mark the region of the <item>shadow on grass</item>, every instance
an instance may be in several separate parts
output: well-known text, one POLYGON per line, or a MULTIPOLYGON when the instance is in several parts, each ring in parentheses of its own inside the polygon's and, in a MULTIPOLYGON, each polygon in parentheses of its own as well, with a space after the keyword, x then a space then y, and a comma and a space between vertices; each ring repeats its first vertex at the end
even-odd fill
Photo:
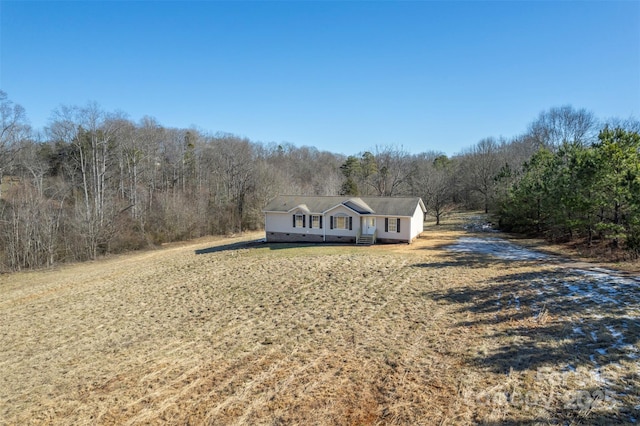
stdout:
POLYGON ((227 251, 234 251, 244 249, 262 247, 266 245, 264 239, 256 239, 258 240, 245 241, 228 244, 218 245, 203 249, 195 250, 196 255, 215 253, 227 251))
MULTIPOLYGON (((451 305, 457 318, 465 318, 455 325, 482 333, 478 349, 467 352, 471 363, 495 373, 508 375, 512 372, 538 371, 550 368, 559 375, 580 371, 602 389, 611 391, 622 399, 609 414, 598 420, 599 412, 588 416, 588 424, 609 424, 614 419, 640 419, 640 378, 636 367, 640 358, 640 318, 637 313, 640 302, 640 290, 637 282, 612 275, 595 274, 591 271, 548 267, 537 272, 509 273, 473 284, 422 293, 424 296, 451 305)), ((439 267, 466 265, 469 260, 456 254, 456 260, 415 266, 439 267)), ((489 267, 488 263, 480 262, 473 267, 489 267)), ((587 419, 575 419, 582 422, 587 419)))
POLYGON ((308 248, 318 246, 318 243, 266 243, 265 246, 270 250, 284 250, 293 249, 308 248))
POLYGON ((490 281, 424 294, 436 300, 454 304, 456 313, 473 313, 472 320, 457 323, 463 327, 489 326, 495 333, 489 337, 497 342, 518 340, 518 344, 506 344, 498 347, 493 354, 477 357, 476 362, 483 364, 496 372, 507 372, 511 369, 518 370, 533 369, 553 363, 564 363, 576 367, 581 364, 592 366, 598 363, 598 359, 611 363, 634 359, 637 355, 634 351, 640 341, 640 320, 637 316, 637 309, 640 298, 638 286, 629 280, 608 285, 603 281, 584 275, 581 271, 548 269, 534 273, 507 274, 490 281), (520 339, 509 338, 515 336, 520 339))
POLYGON ((203 249, 195 250, 195 254, 199 255, 246 249, 266 248, 270 250, 282 250, 308 248, 317 248, 319 249, 331 247, 357 247, 350 243, 303 243, 267 243, 263 238, 258 240, 245 241, 234 243, 214 246, 203 249))
MULTIPOLYGON (((590 408, 579 410, 562 404, 554 406, 553 422, 569 423, 608 424, 635 423, 640 417, 640 375, 638 370, 640 355, 640 287, 636 278, 594 269, 562 257, 548 254, 537 256, 540 251, 533 247, 524 247, 496 236, 467 232, 466 236, 439 250, 450 248, 447 253, 438 257, 437 261, 413 265, 424 268, 468 268, 505 270, 504 274, 492 279, 480 279, 476 283, 423 292, 423 296, 450 306, 460 328, 478 335, 477 346, 465 352, 469 362, 481 369, 509 377, 513 371, 518 377, 529 377, 543 372, 553 379, 562 381, 560 398, 582 395, 599 395, 606 391, 616 402, 609 401, 604 412, 592 412, 590 408), (533 266, 537 271, 524 273, 508 273, 514 267, 533 266)), ((536 424, 536 420, 526 416, 526 424, 536 424)), ((540 418, 540 423, 549 423, 549 418, 540 418)), ((509 421, 496 424, 521 424, 509 421)))

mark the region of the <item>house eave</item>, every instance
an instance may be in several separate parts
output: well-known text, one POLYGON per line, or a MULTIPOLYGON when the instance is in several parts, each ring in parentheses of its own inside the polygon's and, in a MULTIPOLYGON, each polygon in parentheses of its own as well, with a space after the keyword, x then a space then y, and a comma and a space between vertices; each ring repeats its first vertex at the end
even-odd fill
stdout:
MULTIPOLYGON (((343 207, 347 208, 355 214, 359 216, 368 216, 383 217, 406 218, 410 218, 413 216, 392 214, 376 213, 360 213, 346 206, 343 207)), ((263 210, 262 212, 265 214, 271 213, 276 214, 289 214, 296 209, 294 209, 287 211, 283 211, 263 210)), ((330 209, 323 212, 312 212, 306 213, 313 215, 325 215, 336 208, 343 205, 339 205, 333 207, 330 209)))

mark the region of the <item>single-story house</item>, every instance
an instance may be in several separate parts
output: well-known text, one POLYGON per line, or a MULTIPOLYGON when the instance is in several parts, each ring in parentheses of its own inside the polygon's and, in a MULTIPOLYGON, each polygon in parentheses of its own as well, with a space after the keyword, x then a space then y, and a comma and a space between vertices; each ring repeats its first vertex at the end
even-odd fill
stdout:
POLYGON ((411 242, 422 233, 426 208, 420 197, 362 197, 340 196, 277 196, 264 207, 266 242, 340 242, 362 244, 411 242))

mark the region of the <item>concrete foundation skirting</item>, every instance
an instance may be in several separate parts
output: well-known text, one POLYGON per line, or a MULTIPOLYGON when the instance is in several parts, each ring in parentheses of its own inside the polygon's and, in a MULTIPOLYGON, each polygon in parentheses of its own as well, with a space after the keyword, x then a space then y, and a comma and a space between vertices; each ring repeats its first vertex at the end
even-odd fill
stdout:
POLYGON ((385 244, 399 244, 403 243, 407 244, 410 242, 406 240, 402 240, 383 238, 378 238, 376 241, 376 243, 385 244))
MULTIPOLYGON (((287 233, 277 232, 266 232, 266 242, 312 242, 323 243, 323 236, 315 234, 287 233)), ((356 236, 344 236, 326 235, 324 242, 331 243, 343 243, 356 244, 356 236)), ((387 244, 410 243, 405 240, 386 239, 378 238, 377 243, 387 244)))
POLYGON ((339 236, 327 235, 326 238, 325 242, 332 243, 350 243, 355 244, 356 242, 356 237, 354 236, 339 236))
POLYGON ((316 242, 323 243, 323 236, 315 234, 286 233, 276 232, 266 232, 266 241, 269 242, 316 242))

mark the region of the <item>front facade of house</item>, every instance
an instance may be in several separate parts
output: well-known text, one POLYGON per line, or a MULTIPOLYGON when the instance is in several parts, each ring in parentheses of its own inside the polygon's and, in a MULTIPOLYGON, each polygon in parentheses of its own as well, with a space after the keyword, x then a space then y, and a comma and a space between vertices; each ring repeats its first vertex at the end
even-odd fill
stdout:
POLYGON ((409 243, 419 236, 423 229, 423 222, 426 209, 420 197, 359 197, 337 196, 278 196, 269 202, 264 210, 266 242, 330 242, 363 243, 387 242, 392 243, 404 242, 409 243))

